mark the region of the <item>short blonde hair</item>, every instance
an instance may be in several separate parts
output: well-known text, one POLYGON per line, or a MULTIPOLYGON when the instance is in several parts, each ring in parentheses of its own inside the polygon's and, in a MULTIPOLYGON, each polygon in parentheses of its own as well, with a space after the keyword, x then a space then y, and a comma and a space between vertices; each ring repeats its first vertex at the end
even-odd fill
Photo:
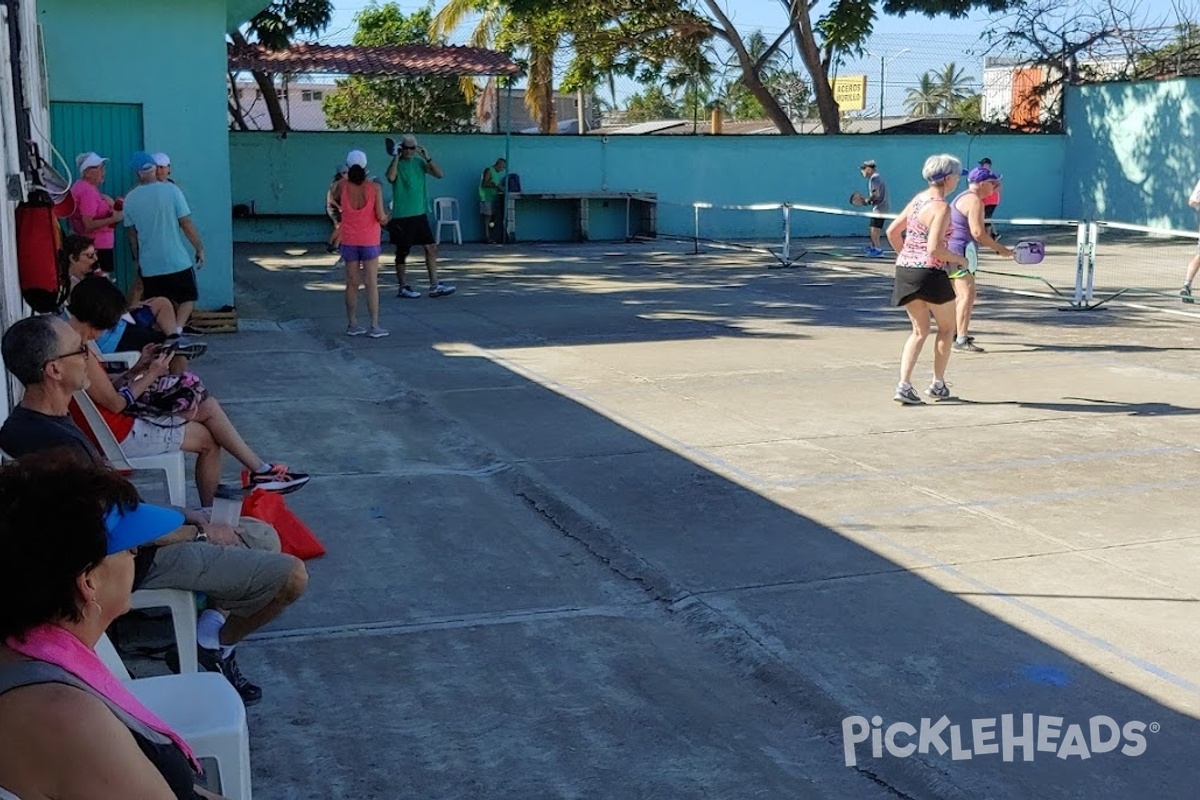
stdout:
POLYGON ((928 183, 939 183, 946 178, 960 173, 962 165, 959 159, 949 154, 939 154, 927 158, 922 169, 922 176, 928 183))

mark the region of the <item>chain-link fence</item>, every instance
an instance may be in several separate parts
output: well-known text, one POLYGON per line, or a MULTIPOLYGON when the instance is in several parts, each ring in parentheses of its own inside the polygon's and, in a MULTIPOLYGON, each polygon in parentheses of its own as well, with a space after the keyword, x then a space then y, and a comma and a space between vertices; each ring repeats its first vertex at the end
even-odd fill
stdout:
MULTIPOLYGON (((830 79, 840 108, 843 133, 942 132, 979 128, 1054 129, 1063 83, 1187 73, 1200 65, 1200 29, 1173 27, 1112 32, 1084 46, 1064 46, 1062 53, 1048 53, 1045 41, 992 33, 967 42, 958 34, 923 33, 919 38, 898 34, 874 34, 859 52, 842 56, 831 70, 830 79)), ((553 121, 537 118, 527 107, 523 80, 514 84, 511 104, 506 91, 487 79, 476 79, 474 97, 464 111, 460 130, 570 133, 626 131, 657 134, 740 133, 778 133, 781 113, 799 132, 820 132, 812 80, 789 37, 759 74, 777 108, 771 109, 746 88, 734 50, 721 44, 706 45, 703 61, 689 69, 669 65, 654 76, 615 75, 584 91, 555 92, 553 121)), ((292 130, 346 129, 330 112, 329 98, 347 90, 345 75, 275 75, 279 114, 292 130)), ((237 73, 233 93, 242 118, 230 126, 261 130, 275 128, 261 84, 250 73, 237 73)), ((318 40, 322 44, 350 44, 355 30, 352 24, 330 31, 318 40)), ((556 54, 555 77, 561 82, 574 54, 566 47, 556 54)), ((468 33, 464 27, 450 41, 461 44, 468 33)), ((754 45, 753 31, 743 32, 748 43, 754 45)), ((778 32, 764 30, 764 41, 778 32)), ((1021 20, 1005 19, 1010 28, 1021 20)))

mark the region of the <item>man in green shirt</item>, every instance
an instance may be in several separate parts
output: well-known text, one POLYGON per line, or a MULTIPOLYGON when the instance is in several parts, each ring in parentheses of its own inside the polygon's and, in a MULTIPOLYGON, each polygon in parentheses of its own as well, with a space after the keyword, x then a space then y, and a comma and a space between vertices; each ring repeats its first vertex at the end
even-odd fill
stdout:
POLYGON ((426 267, 430 283, 429 297, 446 297, 455 291, 455 286, 437 281, 437 248, 427 215, 426 175, 441 179, 444 173, 433 161, 425 148, 418 145, 414 135, 405 135, 385 174, 393 189, 392 216, 388 229, 392 243, 396 245, 395 267, 399 285, 398 298, 419 298, 420 294, 406 282, 406 262, 411 246, 420 245, 424 247, 426 267))
POLYGON ((498 195, 502 190, 502 182, 507 166, 506 161, 502 156, 491 166, 484 169, 481 178, 479 193, 480 203, 479 207, 483 222, 484 242, 491 244, 498 243, 498 232, 495 228, 494 220, 498 195))

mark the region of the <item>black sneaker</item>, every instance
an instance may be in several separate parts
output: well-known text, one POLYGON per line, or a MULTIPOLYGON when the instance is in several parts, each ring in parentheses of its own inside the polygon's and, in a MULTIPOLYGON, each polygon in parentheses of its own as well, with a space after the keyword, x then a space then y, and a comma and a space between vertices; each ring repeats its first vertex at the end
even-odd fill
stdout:
POLYGON ((261 701, 262 691, 260 687, 250 682, 241 672, 236 660, 236 650, 230 652, 228 656, 222 658, 219 650, 211 650, 198 646, 198 658, 200 666, 205 670, 222 674, 236 690, 246 707, 261 701))
POLYGON ((961 342, 955 341, 952 346, 952 350, 956 352, 962 352, 983 353, 987 350, 976 345, 971 337, 967 337, 965 341, 961 342))
POLYGON ((288 494, 306 485, 310 479, 309 475, 289 470, 285 464, 273 464, 269 471, 252 473, 247 470, 242 471, 243 488, 261 488, 267 491, 283 494, 288 494))
POLYGON ((190 336, 204 336, 206 332, 190 325, 185 325, 182 330, 183 334, 190 336))
POLYGON ((1194 304, 1191 287, 1185 284, 1180 291, 1182 302, 1186 304, 1194 304))

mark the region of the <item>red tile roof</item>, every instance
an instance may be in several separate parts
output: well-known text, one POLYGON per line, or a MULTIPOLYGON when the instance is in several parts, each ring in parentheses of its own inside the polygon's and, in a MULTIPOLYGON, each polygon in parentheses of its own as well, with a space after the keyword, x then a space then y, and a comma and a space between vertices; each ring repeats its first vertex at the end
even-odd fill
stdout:
POLYGON ((485 49, 460 46, 407 45, 401 46, 332 46, 312 44, 296 44, 285 50, 271 51, 256 45, 241 47, 229 45, 229 69, 235 71, 245 70, 294 74, 306 73, 384 76, 424 75, 460 76, 520 74, 520 68, 505 54, 485 49))

